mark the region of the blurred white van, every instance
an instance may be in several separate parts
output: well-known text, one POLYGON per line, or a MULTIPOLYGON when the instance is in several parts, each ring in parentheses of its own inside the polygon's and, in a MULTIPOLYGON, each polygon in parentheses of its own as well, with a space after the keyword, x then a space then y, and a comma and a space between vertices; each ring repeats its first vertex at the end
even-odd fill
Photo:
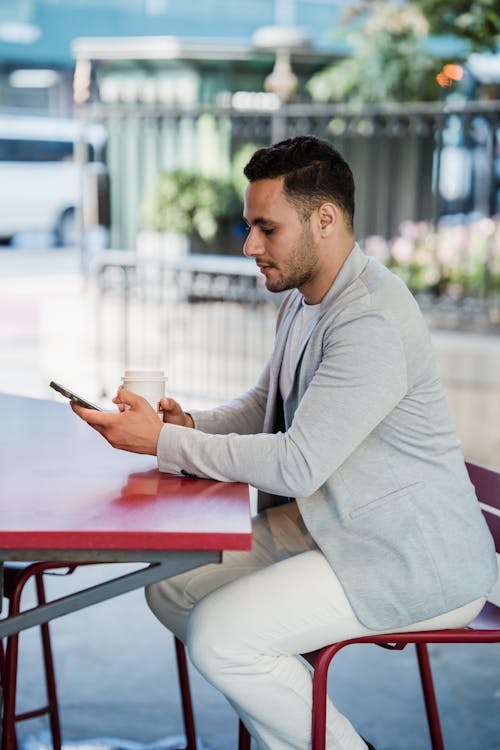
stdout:
MULTIPOLYGON (((0 238, 5 239, 23 232, 50 232, 57 245, 75 245, 76 236, 75 208, 81 203, 82 183, 81 171, 74 158, 74 147, 80 133, 81 126, 78 121, 69 119, 0 114, 0 238)), ((105 128, 99 125, 91 125, 84 132, 89 162, 102 162, 106 140, 105 128)))

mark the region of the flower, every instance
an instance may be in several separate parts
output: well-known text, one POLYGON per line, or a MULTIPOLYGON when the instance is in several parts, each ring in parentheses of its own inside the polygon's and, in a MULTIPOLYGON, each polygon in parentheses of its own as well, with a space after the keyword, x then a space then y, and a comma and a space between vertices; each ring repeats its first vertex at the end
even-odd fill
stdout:
POLYGON ((366 254, 376 258, 381 262, 385 264, 390 260, 390 252, 388 243, 386 239, 378 234, 367 237, 364 243, 364 250, 366 254))
POLYGON ((436 228, 428 222, 403 221, 399 227, 399 234, 389 241, 379 235, 367 236, 364 245, 365 252, 377 258, 402 277, 414 293, 432 291, 434 295, 445 296, 454 300, 460 300, 466 297, 491 298, 493 305, 498 304, 498 293, 500 289, 500 216, 472 218, 463 217, 460 223, 441 222, 436 228))
POLYGON ((404 264, 409 262, 413 259, 415 247, 414 243, 410 238, 401 236, 394 239, 391 244, 391 256, 399 263, 404 264))

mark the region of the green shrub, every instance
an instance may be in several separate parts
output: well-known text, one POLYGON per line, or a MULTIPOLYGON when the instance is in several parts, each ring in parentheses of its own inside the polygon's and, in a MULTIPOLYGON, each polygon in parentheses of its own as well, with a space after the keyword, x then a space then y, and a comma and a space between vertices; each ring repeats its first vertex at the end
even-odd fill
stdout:
POLYGON ((227 230, 233 222, 241 218, 241 201, 231 181, 190 173, 184 170, 161 173, 155 189, 144 199, 141 211, 142 228, 163 232, 179 233, 197 237, 209 244, 219 232, 227 230))

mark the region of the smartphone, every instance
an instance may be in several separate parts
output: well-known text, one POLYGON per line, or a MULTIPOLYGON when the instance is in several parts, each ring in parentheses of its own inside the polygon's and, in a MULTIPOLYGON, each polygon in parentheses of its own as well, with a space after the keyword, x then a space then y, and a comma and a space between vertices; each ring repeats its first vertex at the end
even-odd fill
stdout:
POLYGON ((60 393, 67 398, 74 402, 83 407, 100 411, 105 411, 102 408, 84 399, 70 390, 55 382, 51 380, 50 387, 54 389, 60 393))

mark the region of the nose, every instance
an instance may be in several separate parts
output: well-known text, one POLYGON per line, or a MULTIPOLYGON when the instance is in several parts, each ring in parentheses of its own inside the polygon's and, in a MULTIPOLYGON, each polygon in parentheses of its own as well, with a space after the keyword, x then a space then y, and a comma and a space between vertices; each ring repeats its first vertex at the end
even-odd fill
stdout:
POLYGON ((263 253, 263 247, 255 227, 251 227, 246 238, 243 248, 243 254, 248 257, 255 257, 263 253))

